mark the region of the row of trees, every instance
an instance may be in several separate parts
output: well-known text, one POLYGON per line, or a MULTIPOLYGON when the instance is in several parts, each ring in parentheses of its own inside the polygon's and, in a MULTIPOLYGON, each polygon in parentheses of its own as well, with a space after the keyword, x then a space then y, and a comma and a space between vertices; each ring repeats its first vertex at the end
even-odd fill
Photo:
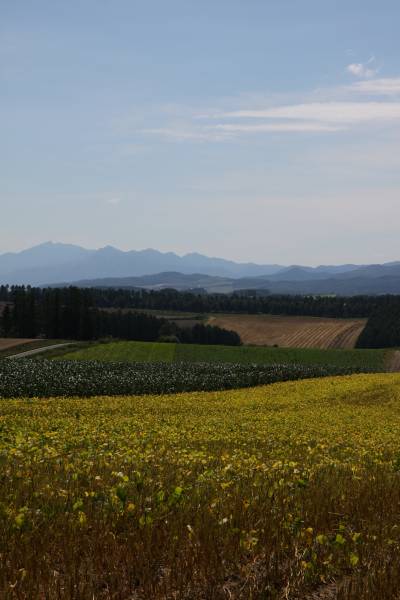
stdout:
MULTIPOLYGON (((171 289, 157 291, 124 289, 103 288, 82 290, 90 299, 91 305, 100 308, 117 308, 171 310, 200 313, 216 313, 277 314, 349 318, 368 317, 383 305, 385 301, 385 296, 362 296, 344 297, 322 296, 261 295, 255 291, 246 291, 229 294, 203 294, 191 292, 181 292, 171 289)), ((0 286, 0 301, 13 301, 21 288, 17 286, 0 286)), ((48 294, 48 290, 33 289, 35 297, 48 294)), ((68 292, 68 288, 59 289, 62 298, 68 292)))
POLYGON ((369 318, 366 326, 360 336, 357 342, 357 347, 362 348, 387 348, 400 346, 400 301, 399 297, 393 296, 388 296, 383 299, 382 303, 369 318))
MULTIPOLYGON (((73 287, 58 289, 44 289, 19 287, 10 289, 5 301, 0 325, 1 333, 4 337, 13 337, 34 338, 38 336, 53 339, 91 340, 106 337, 130 340, 155 341, 166 335, 171 335, 169 329, 171 324, 165 319, 137 311, 106 310, 95 305, 95 293, 91 290, 73 287)), ((174 326, 172 332, 174 340, 189 343, 239 345, 242 341, 236 333, 216 327, 199 324, 190 329, 174 326)))
POLYGON ((258 295, 256 291, 227 294, 198 294, 191 292, 181 292, 169 289, 157 291, 141 290, 120 290, 107 288, 93 290, 96 305, 100 307, 112 307, 169 310, 175 310, 184 312, 205 313, 275 314, 351 318, 367 317, 381 304, 381 298, 372 296, 339 297, 325 296, 258 295))
POLYGON ((151 340, 174 338, 179 341, 201 343, 240 344, 240 338, 236 333, 209 326, 197 325, 191 329, 174 327, 165 320, 137 310, 157 309, 167 311, 175 310, 200 313, 217 312, 259 313, 335 317, 368 317, 368 323, 358 341, 358 347, 391 347, 400 345, 400 296, 315 297, 311 296, 259 296, 255 293, 223 295, 219 294, 205 295, 173 290, 152 291, 119 289, 79 289, 75 287, 46 289, 17 286, 0 286, 0 299, 5 305, 1 322, 1 332, 3 336, 32 337, 42 336, 47 338, 88 340, 108 336, 124 339, 151 340))

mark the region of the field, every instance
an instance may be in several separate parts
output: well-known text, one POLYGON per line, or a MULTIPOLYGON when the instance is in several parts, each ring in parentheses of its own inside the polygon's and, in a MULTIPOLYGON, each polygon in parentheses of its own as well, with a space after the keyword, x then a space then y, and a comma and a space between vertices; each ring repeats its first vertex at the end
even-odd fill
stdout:
POLYGON ((35 341, 31 339, 15 338, 0 338, 0 352, 11 349, 17 348, 18 346, 27 344, 32 342, 35 341))
POLYGON ((0 405, 2 475, 0 481, 0 598, 79 600, 107 599, 154 600, 284 599, 397 600, 400 581, 400 375, 382 374, 285 383, 239 391, 139 397, 97 397, 90 399, 3 400, 0 405))
POLYGON ((366 319, 344 319, 296 316, 252 315, 215 315, 208 320, 209 324, 236 331, 240 336, 244 344, 263 345, 300 348, 341 349, 350 349, 354 347, 357 340, 366 323, 366 319))
POLYGON ((303 349, 287 348, 215 346, 188 344, 178 344, 139 342, 111 342, 111 343, 87 345, 73 352, 65 351, 58 354, 64 359, 109 361, 170 362, 211 362, 247 364, 288 364, 327 365, 381 371, 385 369, 385 363, 388 352, 383 350, 335 350, 303 349))
POLYGON ((360 372, 355 368, 318 365, 298 365, 294 364, 262 365, 223 363, 186 363, 120 362, 31 360, 23 358, 16 360, 0 360, 0 398, 16 397, 79 396, 141 394, 169 394, 178 392, 233 389, 284 381, 360 372))

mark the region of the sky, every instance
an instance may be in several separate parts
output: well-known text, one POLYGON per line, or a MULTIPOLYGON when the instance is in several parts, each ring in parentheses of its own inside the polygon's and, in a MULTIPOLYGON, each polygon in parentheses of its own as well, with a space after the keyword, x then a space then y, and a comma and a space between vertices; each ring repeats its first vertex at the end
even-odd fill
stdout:
POLYGON ((49 240, 79 244, 92 249, 110 244, 125 250, 151 248, 183 254, 191 251, 243 261, 286 264, 376 263, 400 259, 400 38, 398 31, 400 4, 397 0, 201 0, 34 0, 0 0, 0 252, 19 250, 49 240))

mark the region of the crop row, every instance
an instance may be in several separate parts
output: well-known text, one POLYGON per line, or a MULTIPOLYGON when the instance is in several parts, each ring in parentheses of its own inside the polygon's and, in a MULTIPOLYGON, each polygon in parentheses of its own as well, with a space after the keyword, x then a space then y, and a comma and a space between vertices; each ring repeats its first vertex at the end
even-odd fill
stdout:
POLYGON ((271 365, 213 363, 178 363, 174 364, 162 363, 127 363, 87 361, 14 360, 0 360, 0 397, 74 396, 146 394, 161 394, 201 390, 208 391, 247 387, 284 381, 353 373, 360 370, 339 367, 332 367, 289 364, 271 365))

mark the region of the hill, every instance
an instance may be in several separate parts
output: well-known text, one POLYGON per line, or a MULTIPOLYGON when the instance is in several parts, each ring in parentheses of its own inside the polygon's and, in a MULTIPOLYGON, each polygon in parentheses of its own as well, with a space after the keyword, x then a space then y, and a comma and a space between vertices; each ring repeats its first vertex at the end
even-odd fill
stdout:
POLYGON ((320 598, 338 598, 372 600, 397 598, 400 584, 398 557, 400 544, 399 503, 400 375, 378 374, 290 382, 243 390, 124 397, 6 399, 1 402, 2 452, 2 475, 0 482, 2 577, 0 583, 0 596, 10 598, 10 583, 18 585, 18 598, 71 598, 90 598, 113 597, 161 600, 168 598, 284 598, 320 598))
MULTIPOLYGON (((400 269, 397 265, 389 266, 383 265, 379 268, 373 266, 328 276, 325 272, 317 271, 310 272, 297 268, 285 270, 279 274, 266 276, 233 278, 192 273, 186 274, 175 272, 165 272, 149 275, 133 277, 109 277, 97 279, 85 279, 72 282, 76 286, 81 287, 146 289, 155 290, 171 288, 181 291, 195 291, 199 293, 229 293, 255 290, 262 294, 305 295, 336 295, 343 296, 366 295, 400 294, 400 269)), ((57 287, 62 287, 69 282, 57 283, 57 287)))

